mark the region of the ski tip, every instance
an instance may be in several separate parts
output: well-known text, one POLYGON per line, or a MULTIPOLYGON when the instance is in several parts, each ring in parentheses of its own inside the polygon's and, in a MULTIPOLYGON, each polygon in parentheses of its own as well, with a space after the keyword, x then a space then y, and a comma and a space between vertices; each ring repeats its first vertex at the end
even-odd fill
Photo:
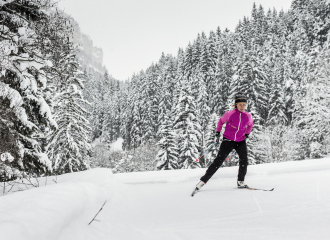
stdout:
POLYGON ((196 188, 195 188, 191 195, 192 197, 197 193, 198 189, 196 188))

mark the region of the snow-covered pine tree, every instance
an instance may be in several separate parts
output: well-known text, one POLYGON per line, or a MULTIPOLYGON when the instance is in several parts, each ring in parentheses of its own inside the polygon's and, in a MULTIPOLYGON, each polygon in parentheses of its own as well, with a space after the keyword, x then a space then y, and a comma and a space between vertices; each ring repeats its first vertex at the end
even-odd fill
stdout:
POLYGON ((53 173, 60 174, 85 170, 90 167, 89 158, 91 155, 91 146, 89 142, 89 136, 91 129, 88 120, 86 119, 87 111, 81 106, 84 104, 89 104, 83 99, 81 90, 83 87, 83 83, 81 77, 82 72, 78 69, 79 68, 73 48, 71 52, 60 60, 57 66, 60 73, 59 78, 58 93, 55 97, 54 110, 55 119, 58 124, 58 129, 49 135, 49 144, 47 148, 47 153, 52 162, 53 168, 53 173))
MULTIPOLYGON (((206 128, 205 141, 205 145, 207 149, 211 144, 213 144, 215 140, 215 136, 217 124, 219 120, 219 116, 215 113, 212 113, 210 117, 206 128)), ((208 167, 213 161, 217 155, 218 153, 219 147, 221 143, 221 139, 218 143, 210 149, 206 155, 204 164, 201 164, 202 167, 208 167)))
POLYGON ((128 98, 129 98, 129 102, 131 107, 127 109, 132 111, 127 113, 128 119, 131 119, 129 126, 130 133, 130 144, 131 142, 130 148, 134 148, 135 149, 142 143, 143 129, 143 120, 142 122, 143 116, 142 117, 143 112, 143 108, 146 106, 142 106, 142 97, 143 99, 142 90, 142 86, 144 79, 145 74, 142 70, 139 75, 134 76, 132 80, 132 91, 128 98))
POLYGON ((108 76, 107 70, 104 75, 104 88, 105 90, 104 95, 104 99, 102 104, 104 111, 104 119, 102 129, 102 142, 109 144, 114 141, 118 139, 120 134, 120 105, 119 101, 120 101, 119 91, 120 89, 117 82, 113 79, 108 76))
POLYGON ((173 123, 167 115, 166 115, 163 123, 160 128, 159 132, 160 138, 159 142, 157 144, 160 148, 160 149, 156 157, 157 167, 158 170, 169 170, 178 169, 179 165, 178 164, 178 154, 176 138, 173 128, 173 123))
POLYGON ((250 111, 251 114, 254 122, 252 131, 247 141, 249 164, 259 164, 269 162, 271 161, 270 157, 271 149, 270 137, 266 134, 265 130, 265 126, 261 125, 261 120, 259 115, 253 106, 250 111))
POLYGON ((284 68, 284 95, 285 112, 288 123, 288 125, 291 125, 292 121, 292 117, 294 109, 295 100, 294 97, 294 93, 297 89, 296 88, 296 77, 294 74, 295 65, 294 64, 294 56, 295 54, 293 49, 292 48, 292 42, 287 40, 286 44, 284 68))
MULTIPOLYGON (((90 117, 90 120, 92 128, 92 140, 94 140, 101 137, 105 138, 110 137, 109 132, 104 133, 109 129, 104 129, 104 125, 110 125, 105 122, 109 116, 107 115, 108 111, 108 105, 112 103, 108 101, 112 95, 113 89, 107 70, 103 75, 99 74, 90 74, 89 78, 87 82, 90 86, 93 94, 92 97, 93 100, 91 109, 92 113, 90 117), (103 136, 107 135, 107 137, 103 136)), ((112 139, 107 139, 110 141, 112 139)))
POLYGON ((283 70, 284 62, 282 56, 277 56, 276 61, 274 64, 274 69, 271 78, 272 78, 271 87, 270 97, 268 106, 269 106, 268 116, 267 119, 267 123, 270 139, 271 144, 272 154, 273 161, 277 162, 282 161, 283 157, 283 149, 285 144, 283 140, 284 134, 286 130, 286 126, 288 121, 285 112, 285 101, 283 88, 284 76, 284 68, 283 70))
POLYGON ((137 101, 133 104, 132 115, 133 115, 132 120, 130 132, 131 138, 131 147, 136 148, 142 143, 142 130, 141 113, 141 109, 137 101))
MULTIPOLYGON (((206 127, 210 114, 210 109, 208 104, 209 102, 208 95, 206 87, 206 82, 204 81, 204 77, 202 73, 198 71, 197 74, 193 74, 191 77, 192 86, 196 86, 195 94, 194 95, 194 99, 196 99, 196 116, 199 121, 201 128, 201 135, 198 152, 204 152, 205 146, 205 131, 206 127)), ((200 160, 201 165, 204 166, 205 164, 205 160, 203 156, 200 160)))
MULTIPOLYGON (((192 69, 196 69, 198 66, 200 62, 201 52, 201 48, 203 43, 201 37, 199 33, 198 35, 192 46, 192 58, 191 67, 192 69)), ((189 53, 188 51, 187 53, 189 53)))
POLYGON ((43 150, 42 140, 47 129, 56 127, 56 123, 52 117, 49 105, 51 98, 47 88, 46 68, 51 67, 50 55, 45 52, 43 47, 44 42, 50 43, 52 38, 48 35, 43 38, 43 42, 40 42, 38 29, 45 27, 49 22, 49 16, 47 12, 50 7, 49 1, 29 0, 31 1, 0 1, 0 20, 2 23, 0 27, 0 84, 1 89, 0 100, 1 104, 0 117, 0 134, 2 137, 0 153, 10 157, 11 161, 2 163, 1 176, 2 181, 6 181, 13 177, 17 177, 18 172, 8 174, 7 169, 14 168, 22 173, 28 173, 34 176, 39 176, 47 172, 51 171, 51 165, 49 160, 43 150), (8 138, 9 142, 3 140, 8 138))
POLYGON ((104 108, 105 112, 104 113, 104 119, 102 129, 102 139, 101 141, 109 145, 113 140, 114 142, 114 136, 113 127, 115 123, 115 117, 119 114, 116 110, 116 109, 118 105, 114 100, 114 96, 112 95, 105 95, 104 108))
POLYGON ((196 162, 199 153, 197 148, 200 146, 201 128, 199 121, 196 116, 196 105, 192 96, 190 86, 186 78, 182 78, 181 87, 180 97, 177 104, 176 109, 174 124, 174 128, 178 136, 179 140, 179 162, 180 168, 184 168, 184 169, 200 167, 200 164, 196 162))
POLYGON ((183 74, 189 79, 191 74, 192 74, 194 69, 193 68, 193 48, 190 43, 189 43, 184 53, 183 61, 182 62, 182 66, 183 74))
MULTIPOLYGON (((176 69, 172 57, 169 57, 163 67, 163 70, 160 75, 160 79, 159 84, 161 84, 159 92, 159 96, 158 115, 158 125, 162 125, 165 121, 165 117, 169 114, 172 108, 174 97, 174 92, 176 76, 175 77, 176 69)), ((160 129, 158 129, 159 133, 160 129)))
POLYGON ((132 103, 133 99, 131 98, 132 94, 131 93, 131 86, 127 84, 125 84, 122 88, 120 94, 120 110, 121 108, 120 115, 120 135, 123 139, 123 143, 122 146, 123 150, 127 150, 131 148, 132 146, 132 141, 131 130, 133 121, 132 108, 132 103))
POLYGON ((252 37, 251 30, 251 24, 249 19, 245 16, 244 15, 242 23, 241 21, 240 21, 236 28, 236 36, 238 40, 244 48, 244 49, 249 50, 251 49, 252 45, 252 40, 251 42, 252 37))
MULTIPOLYGON (((318 55, 314 61, 310 61, 310 65, 308 71, 308 76, 306 90, 306 94, 300 101, 302 108, 300 113, 296 113, 297 126, 299 126, 301 131, 305 132, 310 146, 310 157, 315 158, 323 157, 326 153, 327 155, 326 140, 330 133, 329 128, 330 123, 329 118, 330 112, 329 108, 330 100, 329 78, 330 74, 330 33, 328 39, 324 44, 324 48, 319 51, 318 55)), ((318 52, 318 48, 314 50, 318 52)))
POLYGON ((230 99, 234 99, 234 97, 237 92, 241 92, 246 95, 248 100, 247 111, 253 108, 255 109, 261 118, 262 122, 265 118, 265 114, 267 107, 267 103, 269 93, 267 91, 266 84, 268 77, 265 72, 265 68, 262 51, 257 49, 249 51, 247 51, 241 46, 240 50, 240 54, 236 64, 236 70, 235 74, 237 77, 231 82, 230 93, 230 99))
POLYGON ((271 89, 268 106, 269 108, 267 120, 267 124, 270 125, 286 125, 288 121, 285 112, 285 98, 283 89, 284 77, 284 71, 283 67, 284 65, 284 61, 276 61, 274 65, 274 69, 272 79, 271 85, 271 89))
POLYGON ((156 126, 157 120, 157 116, 159 100, 158 99, 159 95, 157 94, 159 90, 158 91, 158 86, 157 82, 158 78, 157 73, 157 66, 152 64, 146 71, 145 75, 141 75, 141 89, 140 87, 141 95, 140 106, 141 110, 140 115, 141 113, 141 119, 142 127, 141 131, 142 135, 141 142, 147 142, 155 138, 157 131, 158 126, 156 126))
POLYGON ((215 93, 210 99, 211 112, 215 112, 220 115, 223 115, 228 109, 227 101, 228 101, 230 94, 230 85, 233 81, 233 77, 235 72, 234 66, 236 57, 234 53, 235 49, 234 39, 232 35, 225 32, 222 37, 218 44, 218 51, 219 53, 215 72, 216 86, 215 93))
POLYGON ((207 47, 209 55, 210 62, 210 66, 208 66, 214 70, 217 62, 218 55, 217 40, 217 36, 215 32, 214 31, 210 31, 210 34, 207 43, 207 47))

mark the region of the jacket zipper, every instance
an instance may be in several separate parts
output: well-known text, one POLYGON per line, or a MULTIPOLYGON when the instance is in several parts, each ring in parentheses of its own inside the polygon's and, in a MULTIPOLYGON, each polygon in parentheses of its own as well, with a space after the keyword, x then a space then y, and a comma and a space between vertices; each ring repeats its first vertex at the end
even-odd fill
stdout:
POLYGON ((241 113, 240 111, 239 119, 239 123, 237 132, 235 133, 235 137, 234 141, 236 141, 236 136, 239 130, 240 125, 241 121, 241 113))

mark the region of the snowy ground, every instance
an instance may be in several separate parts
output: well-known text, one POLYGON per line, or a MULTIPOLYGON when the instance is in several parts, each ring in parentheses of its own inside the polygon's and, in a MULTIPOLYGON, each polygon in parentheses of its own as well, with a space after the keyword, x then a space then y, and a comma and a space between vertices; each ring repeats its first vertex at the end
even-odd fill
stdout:
POLYGON ((251 187, 266 188, 275 188, 273 192, 253 191, 235 188, 238 167, 221 168, 204 188, 192 198, 190 195, 199 178, 206 170, 202 169, 119 174, 113 175, 109 169, 95 169, 83 172, 64 175, 54 178, 40 179, 40 188, 10 193, 0 197, 0 239, 29 240, 76 239, 80 240, 103 239, 155 239, 160 240, 203 239, 235 239, 240 240, 255 239, 330 239, 330 158, 322 159, 249 166, 246 181, 251 187), (107 199, 107 202, 97 218, 99 222, 95 221, 88 225, 107 199))

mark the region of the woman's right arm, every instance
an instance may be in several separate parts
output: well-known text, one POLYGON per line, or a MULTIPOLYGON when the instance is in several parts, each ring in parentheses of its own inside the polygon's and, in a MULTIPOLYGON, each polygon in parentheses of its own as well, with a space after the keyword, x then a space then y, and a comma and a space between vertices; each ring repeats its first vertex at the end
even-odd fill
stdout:
POLYGON ((223 124, 228 121, 231 114, 231 111, 228 111, 219 119, 216 130, 217 132, 221 132, 223 124))

